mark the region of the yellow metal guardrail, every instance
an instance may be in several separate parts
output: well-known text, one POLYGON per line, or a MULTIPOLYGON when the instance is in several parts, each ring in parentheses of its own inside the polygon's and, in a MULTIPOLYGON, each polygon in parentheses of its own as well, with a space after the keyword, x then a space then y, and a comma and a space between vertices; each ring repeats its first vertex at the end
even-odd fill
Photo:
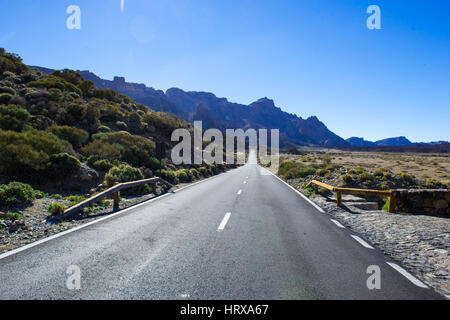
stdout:
POLYGON ((321 181, 311 180, 306 186, 306 188, 311 187, 313 184, 315 189, 317 192, 317 187, 321 187, 336 193, 337 199, 337 206, 342 207, 342 194, 362 195, 371 196, 385 196, 389 198, 389 207, 388 211, 392 213, 395 212, 395 198, 393 194, 392 190, 388 190, 384 191, 382 190, 360 189, 350 188, 336 187, 320 182, 321 181))
POLYGON ((119 183, 110 188, 95 195, 67 209, 60 215, 55 218, 58 219, 62 219, 74 213, 79 211, 93 203, 94 203, 108 196, 113 195, 114 203, 114 208, 118 208, 120 199, 120 190, 129 188, 140 185, 148 184, 152 185, 153 190, 156 190, 157 183, 162 183, 169 187, 174 186, 160 177, 155 177, 153 178, 145 179, 131 182, 119 183))

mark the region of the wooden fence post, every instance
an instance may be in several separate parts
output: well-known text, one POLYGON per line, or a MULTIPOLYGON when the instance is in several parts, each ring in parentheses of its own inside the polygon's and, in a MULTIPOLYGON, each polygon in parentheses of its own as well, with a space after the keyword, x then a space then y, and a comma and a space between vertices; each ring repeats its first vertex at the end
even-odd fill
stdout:
POLYGON ((342 206, 342 193, 339 191, 338 190, 336 194, 337 198, 337 206, 340 207, 342 206))
POLYGON ((391 213, 395 213, 396 209, 395 197, 394 194, 390 194, 392 195, 389 198, 389 207, 388 211, 391 213))
POLYGON ((116 191, 116 193, 115 191, 113 195, 114 199, 114 208, 119 208, 120 196, 120 191, 116 191))

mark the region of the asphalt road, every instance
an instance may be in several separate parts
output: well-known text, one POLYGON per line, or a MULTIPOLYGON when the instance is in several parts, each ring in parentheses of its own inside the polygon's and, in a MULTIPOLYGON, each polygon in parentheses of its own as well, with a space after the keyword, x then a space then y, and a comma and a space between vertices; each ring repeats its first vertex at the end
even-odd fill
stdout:
POLYGON ((0 257, 0 299, 438 299, 443 298, 429 288, 421 288, 386 263, 386 259, 378 250, 367 248, 353 238, 349 230, 338 226, 299 195, 275 177, 267 174, 255 163, 243 166, 102 221, 6 257, 0 257), (381 289, 367 289, 367 268, 372 265, 380 266, 381 289), (80 290, 69 290, 66 284, 68 277, 67 268, 72 265, 80 267, 80 290))

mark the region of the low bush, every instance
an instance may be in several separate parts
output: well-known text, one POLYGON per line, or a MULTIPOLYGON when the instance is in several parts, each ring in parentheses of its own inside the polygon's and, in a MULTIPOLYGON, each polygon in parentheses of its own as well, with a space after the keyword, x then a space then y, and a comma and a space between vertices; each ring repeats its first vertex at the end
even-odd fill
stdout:
POLYGON ((14 205, 25 204, 30 203, 36 199, 36 195, 38 192, 33 189, 30 185, 18 182, 12 182, 6 185, 0 185, 0 206, 7 207, 14 205))
POLYGON ((0 105, 0 129, 17 131, 19 132, 25 129, 31 129, 30 118, 31 116, 29 112, 20 106, 16 105, 10 105, 6 106, 4 105, 0 105))
POLYGON ((202 176, 207 177, 209 174, 208 170, 204 167, 202 167, 204 166, 200 167, 199 166, 198 171, 202 176))
POLYGON ((407 173, 405 172, 400 172, 400 174, 399 175, 401 179, 407 182, 413 182, 415 180, 415 176, 407 173))
POLYGON ((63 213, 65 209, 65 206, 59 203, 55 202, 51 204, 50 204, 48 208, 48 212, 52 215, 57 215, 63 213))
POLYGON ((50 133, 42 131, 33 130, 21 132, 5 131, 0 130, 0 173, 28 178, 33 177, 40 178, 35 174, 45 172, 50 154, 61 153, 63 145, 57 137, 50 133))
POLYGON ((101 171, 107 172, 114 166, 109 160, 101 159, 103 160, 98 160, 93 163, 92 166, 94 168, 101 171))
POLYGON ((22 218, 22 216, 17 212, 10 212, 6 214, 6 219, 14 221, 19 220, 23 219, 22 218))
POLYGON ((364 172, 362 173, 357 176, 359 180, 364 181, 369 181, 374 179, 374 176, 371 174, 367 172, 364 172))
POLYGON ((352 176, 348 174, 346 174, 341 177, 344 182, 347 183, 347 184, 352 182, 353 180, 352 176))
POLYGON ((13 97, 14 96, 8 93, 0 93, 0 104, 8 104, 13 97))
POLYGON ((89 135, 86 131, 75 127, 69 126, 55 126, 48 127, 48 131, 52 133, 59 138, 67 141, 71 143, 75 148, 79 148, 84 145, 88 141, 89 135))
MULTIPOLYGON (((105 177, 105 183, 107 187, 112 187, 116 183, 128 182, 133 181, 145 179, 142 173, 138 168, 130 167, 132 166, 123 164, 118 166, 112 167, 108 172, 105 177)), ((132 188, 121 191, 122 194, 127 195, 125 194, 137 195, 148 194, 152 192, 151 188, 147 185, 137 186, 132 188)))
POLYGON ((76 158, 66 153, 55 154, 51 155, 49 159, 48 170, 50 175, 55 178, 64 178, 70 176, 76 172, 81 166, 80 161, 76 158))
POLYGON ((278 174, 282 176, 287 179, 305 178, 306 177, 310 175, 314 175, 316 173, 316 169, 312 167, 298 162, 292 161, 283 161, 280 165, 279 167, 278 174))

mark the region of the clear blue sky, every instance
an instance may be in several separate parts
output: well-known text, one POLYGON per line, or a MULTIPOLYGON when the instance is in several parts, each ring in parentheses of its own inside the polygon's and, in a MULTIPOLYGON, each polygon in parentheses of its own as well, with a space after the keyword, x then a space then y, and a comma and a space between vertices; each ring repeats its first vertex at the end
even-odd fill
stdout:
POLYGON ((403 135, 414 141, 450 140, 450 1, 444 0, 425 1, 401 0, 326 0, 124 0, 124 12, 120 7, 121 0, 72 0, 68 1, 0 0, 0 46, 21 55, 27 64, 56 68, 89 69, 104 78, 111 79, 116 75, 125 76, 128 81, 142 83, 163 90, 174 87, 195 91, 208 91, 234 102, 248 104, 262 97, 269 97, 283 110, 305 117, 316 115, 333 131, 344 138, 362 136, 370 140, 403 135), (369 30, 366 26, 366 8, 374 3, 381 8, 382 30, 369 30), (81 7, 81 30, 66 29, 67 7, 73 3, 81 7))

